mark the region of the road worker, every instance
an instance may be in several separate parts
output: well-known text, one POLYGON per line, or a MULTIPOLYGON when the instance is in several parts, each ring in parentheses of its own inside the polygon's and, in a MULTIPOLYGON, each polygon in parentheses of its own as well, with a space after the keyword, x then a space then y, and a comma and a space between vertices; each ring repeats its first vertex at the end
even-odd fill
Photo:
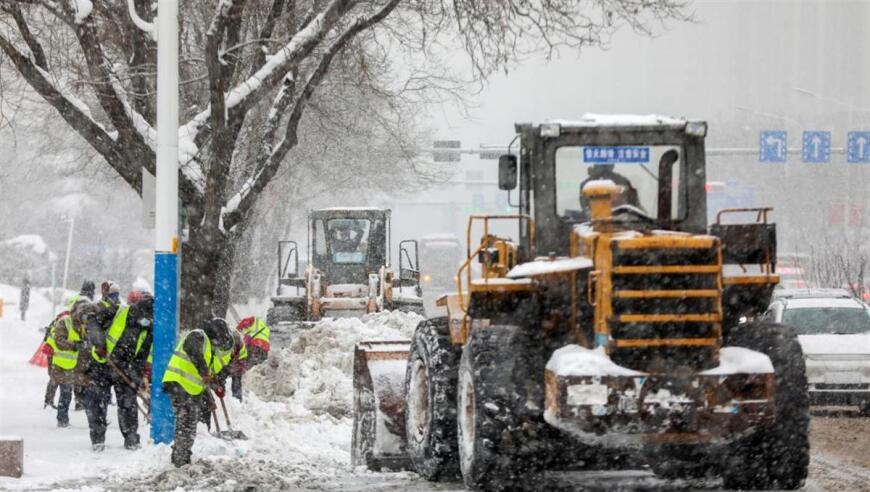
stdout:
POLYGON ((194 443, 196 432, 196 426, 202 416, 215 408, 215 404, 209 393, 211 387, 220 398, 225 393, 216 378, 232 355, 234 340, 224 319, 215 318, 202 324, 199 329, 192 330, 185 335, 177 345, 164 374, 162 382, 164 390, 169 397, 175 414, 175 433, 171 459, 176 468, 191 463, 191 449, 194 443))
POLYGON ((87 361, 83 348, 85 344, 86 327, 96 310, 92 304, 84 300, 80 300, 73 304, 72 313, 61 316, 53 323, 46 342, 52 349, 52 355, 49 367, 49 373, 52 383, 60 387, 60 395, 57 406, 57 425, 62 428, 69 426, 69 407, 71 402, 74 385, 82 385, 86 383, 84 371, 87 361))
POLYGON ((230 366, 229 375, 232 379, 231 384, 232 395, 237 399, 242 400, 242 376, 249 369, 263 362, 267 359, 270 348, 271 331, 268 325, 258 317, 248 317, 241 320, 235 330, 243 335, 245 357, 239 355, 230 366))
POLYGON ((138 419, 139 404, 137 396, 145 371, 145 362, 150 349, 150 336, 153 319, 153 299, 149 296, 130 306, 120 306, 107 327, 105 321, 93 323, 89 330, 89 339, 93 345, 88 374, 93 383, 88 389, 86 401, 91 440, 94 451, 104 450, 107 408, 111 390, 114 389, 118 405, 118 421, 126 449, 134 450, 139 448, 138 419))

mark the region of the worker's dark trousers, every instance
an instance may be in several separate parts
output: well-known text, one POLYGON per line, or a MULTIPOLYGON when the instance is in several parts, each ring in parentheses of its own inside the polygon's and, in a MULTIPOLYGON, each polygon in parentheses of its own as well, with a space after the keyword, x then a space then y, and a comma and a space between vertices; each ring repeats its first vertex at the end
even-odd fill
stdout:
POLYGON ((73 384, 59 384, 60 391, 60 395, 57 406, 57 420, 59 424, 69 424, 69 409, 72 398, 73 388, 73 384))
POLYGON ((203 406, 203 395, 195 396, 170 392, 169 395, 175 416, 175 431, 171 459, 176 468, 191 463, 191 450, 195 440, 196 428, 203 406))
POLYGON ((242 375, 238 374, 233 374, 235 375, 231 375, 231 390, 232 396, 236 398, 240 401, 242 401, 242 375))
POLYGON ((125 446, 129 447, 138 445, 140 442, 140 437, 138 433, 138 406, 136 390, 127 385, 120 377, 116 375, 113 381, 113 385, 117 402, 119 426, 125 442, 125 446))
POLYGON ((104 377, 94 378, 93 383, 84 389, 84 403, 90 431, 91 444, 100 444, 105 442, 105 436, 107 424, 106 413, 110 395, 111 384, 107 376, 103 375, 104 377))
POLYGON ((74 393, 76 405, 75 406, 75 410, 78 411, 82 409, 84 400, 84 391, 85 387, 82 385, 74 385, 73 393, 74 393))
MULTIPOLYGON (((44 406, 55 406, 54 402, 54 398, 58 388, 58 384, 54 383, 54 382, 50 380, 47 384, 46 389, 44 400, 44 406)), ((49 367, 51 362, 49 358, 49 367)))

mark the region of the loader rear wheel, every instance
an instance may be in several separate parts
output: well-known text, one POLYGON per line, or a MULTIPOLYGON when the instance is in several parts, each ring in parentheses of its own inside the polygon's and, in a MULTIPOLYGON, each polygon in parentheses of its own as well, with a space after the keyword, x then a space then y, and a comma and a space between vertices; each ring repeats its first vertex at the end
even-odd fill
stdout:
POLYGON ((796 489, 802 486, 807 476, 809 460, 808 426, 809 422, 809 402, 804 358, 794 330, 787 326, 769 322, 745 323, 734 328, 726 336, 726 345, 745 347, 768 355, 773 363, 775 374, 775 421, 743 439, 729 446, 722 461, 723 475, 726 488, 745 490, 796 489))
POLYGON ((548 437, 543 419, 543 363, 540 355, 541 343, 534 341, 517 326, 493 326, 474 329, 463 351, 459 369, 458 406, 459 457, 463 479, 467 487, 480 490, 510 490, 521 488, 524 483, 534 483, 527 477, 545 467, 548 457, 548 437))
POLYGON ((406 448, 415 469, 420 476, 431 481, 454 479, 459 477, 459 466, 457 454, 456 391, 458 366, 461 350, 450 342, 448 320, 443 317, 424 321, 418 325, 412 340, 405 382, 405 393, 407 400, 405 423, 407 443, 406 448))

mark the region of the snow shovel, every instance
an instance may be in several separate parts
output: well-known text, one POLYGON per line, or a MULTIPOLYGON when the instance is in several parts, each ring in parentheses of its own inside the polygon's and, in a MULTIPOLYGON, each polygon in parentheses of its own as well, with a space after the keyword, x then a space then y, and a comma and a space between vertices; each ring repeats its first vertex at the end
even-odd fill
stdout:
POLYGON ((212 418, 214 422, 216 432, 212 433, 212 435, 223 440, 232 441, 236 439, 232 431, 222 431, 219 423, 216 411, 216 406, 211 391, 207 389, 206 392, 209 402, 211 408, 212 418))
POLYGON ((229 430, 224 432, 231 435, 233 439, 244 440, 248 440, 248 437, 241 431, 237 431, 233 430, 228 413, 224 400, 221 396, 220 401, 223 412, 226 420, 227 426, 229 430))

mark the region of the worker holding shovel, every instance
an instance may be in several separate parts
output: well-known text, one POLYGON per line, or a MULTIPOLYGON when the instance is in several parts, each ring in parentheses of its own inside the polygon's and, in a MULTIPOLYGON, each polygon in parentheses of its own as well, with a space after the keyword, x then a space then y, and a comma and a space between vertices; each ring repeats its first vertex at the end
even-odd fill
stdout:
POLYGON ((150 343, 153 317, 153 299, 149 296, 130 306, 120 306, 109 324, 95 322, 89 329, 88 334, 92 347, 88 374, 93 384, 88 387, 86 397, 88 419, 93 449, 101 452, 104 448, 107 409, 111 389, 114 388, 118 403, 118 420, 126 449, 133 450, 140 448, 140 437, 138 433, 138 411, 144 411, 137 400, 145 371, 146 359, 150 350, 146 343, 150 343))
POLYGON ((209 389, 215 389, 219 397, 223 397, 223 387, 217 380, 218 375, 226 367, 234 347, 234 340, 225 321, 219 318, 202 323, 199 329, 192 330, 185 335, 176 347, 163 376, 163 388, 170 399, 176 420, 175 425, 175 433, 171 459, 176 468, 191 463, 191 451, 196 435, 196 426, 202 417, 215 410, 216 406, 209 389))

